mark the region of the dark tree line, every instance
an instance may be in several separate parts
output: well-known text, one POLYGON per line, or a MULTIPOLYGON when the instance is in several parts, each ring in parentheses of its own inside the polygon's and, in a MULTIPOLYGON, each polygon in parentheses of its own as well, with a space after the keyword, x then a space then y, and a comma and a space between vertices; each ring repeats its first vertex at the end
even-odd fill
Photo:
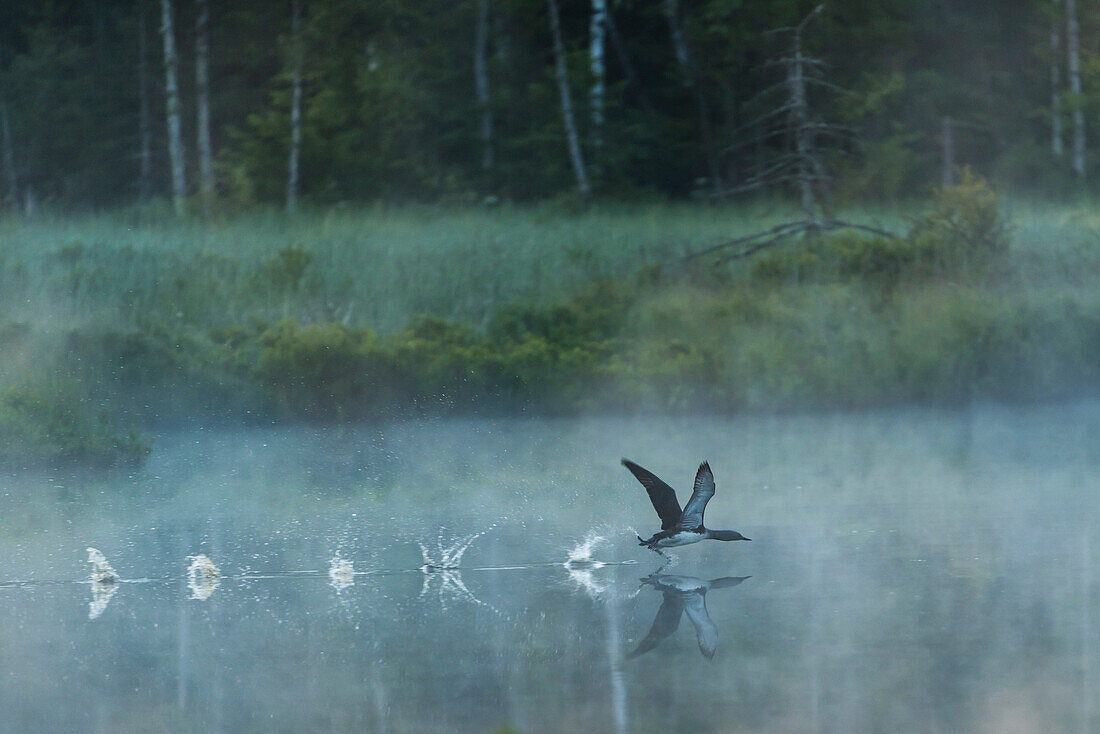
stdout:
MULTIPOLYGON (((796 27, 818 4, 791 0, 302 0, 8 0, 0 6, 0 197, 9 208, 114 206, 175 195, 180 209, 197 213, 267 202, 288 206, 381 200, 477 201, 486 196, 526 201, 578 190, 584 198, 748 196, 771 160, 805 161, 806 131, 776 136, 767 131, 790 97, 771 93, 790 85, 789 36, 773 30, 796 27)), ((815 60, 805 105, 819 131, 851 131, 821 145, 814 174, 838 196, 885 200, 922 195, 958 165, 970 165, 1001 184, 1055 196, 1083 190, 1096 168, 1086 132, 1096 126, 1100 69, 1096 56, 1100 10, 1072 0, 894 0, 832 0, 800 34, 801 53, 815 60)), ((797 177, 777 188, 806 200, 797 177)))

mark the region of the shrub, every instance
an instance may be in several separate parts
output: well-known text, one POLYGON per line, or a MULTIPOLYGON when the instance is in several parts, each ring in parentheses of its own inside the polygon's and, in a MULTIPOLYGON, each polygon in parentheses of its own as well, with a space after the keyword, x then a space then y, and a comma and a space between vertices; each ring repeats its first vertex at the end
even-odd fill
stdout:
POLYGON ((103 467, 140 464, 151 451, 151 441, 132 430, 121 432, 104 412, 95 412, 87 400, 80 396, 73 384, 62 382, 46 386, 9 388, 0 394, 0 463, 24 466, 80 463, 103 467))
POLYGON ((934 193, 929 209, 914 221, 907 239, 918 249, 933 255, 942 266, 948 269, 987 264, 993 256, 1005 251, 1008 247, 1011 229, 1000 215, 997 196, 985 180, 967 167, 960 170, 961 180, 959 184, 938 189, 934 193))
POLYGON ((986 267, 1009 246, 1010 228, 1000 215, 996 194, 989 188, 985 180, 968 169, 962 169, 960 184, 936 190, 927 212, 913 220, 911 230, 905 238, 867 235, 856 231, 846 230, 819 236, 803 248, 774 251, 757 258, 752 271, 755 278, 764 281, 804 281, 863 280, 879 286, 892 286, 904 278, 920 279, 947 273, 955 274, 986 267))
POLYGON ((276 256, 264 263, 253 277, 253 285, 259 289, 264 290, 271 288, 282 294, 297 293, 306 270, 313 260, 313 255, 304 249, 289 244, 277 252, 276 256))
POLYGON ((862 280, 878 285, 894 284, 905 276, 919 276, 929 273, 930 255, 923 245, 905 239, 866 235, 849 231, 844 231, 818 238, 810 249, 774 252, 758 259, 753 272, 757 279, 771 282, 794 281, 807 281, 818 282, 862 280))
POLYGON ((377 336, 370 330, 353 329, 338 323, 300 325, 293 321, 285 321, 267 328, 258 337, 259 347, 254 364, 249 369, 250 375, 262 383, 279 405, 298 413, 317 418, 344 417, 350 411, 373 403, 368 389, 380 370, 383 360, 377 336))

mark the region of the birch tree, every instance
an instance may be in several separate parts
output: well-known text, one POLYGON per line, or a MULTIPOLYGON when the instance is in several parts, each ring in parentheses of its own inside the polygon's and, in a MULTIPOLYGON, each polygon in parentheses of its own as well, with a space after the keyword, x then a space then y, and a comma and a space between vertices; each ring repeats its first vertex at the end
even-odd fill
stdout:
POLYGON ((304 56, 304 50, 301 25, 303 12, 302 0, 292 0, 292 26, 291 30, 292 42, 292 92, 290 116, 291 128, 286 199, 286 212, 293 215, 296 211, 299 183, 299 164, 301 141, 301 112, 304 56))
POLYGON ((139 196, 142 201, 148 201, 152 192, 152 129, 149 94, 149 80, 147 34, 147 0, 139 0, 139 22, 138 26, 139 58, 138 70, 139 98, 139 161, 140 165, 139 182, 139 196))
POLYGON ((487 63, 489 20, 489 0, 478 0, 474 58, 474 68, 476 99, 481 114, 480 127, 480 135, 482 147, 481 168, 485 171, 492 170, 494 162, 492 111, 490 105, 490 90, 487 63))
POLYGON ((1066 0, 1066 33, 1067 61, 1070 90, 1072 95, 1074 130, 1073 169, 1079 180, 1083 182, 1085 177, 1085 157, 1086 141, 1081 76, 1080 72, 1079 29, 1076 5, 1076 0, 1066 0))
POLYGON ((602 147, 603 139, 605 81, 605 39, 607 24, 607 9, 606 0, 592 0, 592 11, 590 23, 590 61, 592 77, 592 85, 590 93, 590 105, 592 132, 591 136, 593 147, 598 150, 602 147))
POLYGON ((177 216, 183 216, 186 211, 186 186, 184 150, 181 127, 181 111, 178 82, 178 60, 175 42, 172 0, 161 0, 162 20, 160 31, 163 36, 168 147, 171 169, 173 207, 177 216))
POLYGON ((210 217, 214 194, 214 176, 211 147, 208 62, 209 50, 208 28, 209 20, 208 0, 196 0, 195 53, 197 134, 197 146, 201 197, 204 216, 210 217))
POLYGON ((579 141, 567 71, 557 0, 548 0, 551 30, 553 39, 556 75, 560 94, 563 119, 571 161, 582 200, 587 201, 591 198, 591 189, 579 141))
POLYGON ((1061 39, 1059 10, 1060 0, 1053 0, 1054 12, 1052 20, 1050 36, 1051 52, 1050 74, 1051 86, 1051 139, 1052 153, 1057 160, 1063 158, 1064 148, 1062 130, 1061 85, 1060 73, 1061 65, 1061 58, 1060 39, 1061 39))

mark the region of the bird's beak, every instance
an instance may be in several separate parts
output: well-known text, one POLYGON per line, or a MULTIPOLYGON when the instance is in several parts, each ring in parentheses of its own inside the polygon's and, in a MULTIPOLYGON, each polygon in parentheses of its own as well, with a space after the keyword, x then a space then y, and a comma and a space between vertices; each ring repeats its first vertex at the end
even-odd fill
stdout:
POLYGON ((752 539, 745 537, 741 538, 746 541, 751 541, 752 539))

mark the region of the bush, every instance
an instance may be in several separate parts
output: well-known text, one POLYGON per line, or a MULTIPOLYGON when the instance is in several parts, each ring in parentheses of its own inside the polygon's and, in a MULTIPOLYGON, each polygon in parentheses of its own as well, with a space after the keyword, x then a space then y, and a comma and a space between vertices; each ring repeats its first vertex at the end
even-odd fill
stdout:
POLYGON ((919 277, 930 273, 933 256, 927 249, 927 243, 915 243, 907 239, 873 236, 847 231, 819 237, 811 248, 794 251, 773 252, 758 259, 753 272, 757 279, 770 282, 799 281, 823 282, 860 280, 879 285, 896 284, 903 276, 919 277))
POLYGON ((352 328, 336 323, 298 325, 295 321, 286 321, 264 329, 258 336, 259 347, 254 363, 248 368, 250 376, 260 381, 279 406, 316 418, 345 417, 350 410, 361 410, 373 402, 369 389, 384 362, 377 336, 370 330, 352 328))
POLYGON ((974 173, 967 167, 960 170, 961 182, 957 185, 936 189, 927 212, 914 220, 907 239, 917 248, 933 255, 943 268, 950 269, 987 264, 993 257, 1007 250, 1011 230, 1000 214, 997 196, 982 177, 974 173))
POLYGON ((10 388, 0 394, 0 464, 24 466, 33 466, 78 463, 102 467, 141 464, 151 451, 151 441, 134 431, 121 432, 103 411, 95 412, 87 400, 80 397, 74 385, 67 383, 57 383, 48 386, 10 388))
POLYGON ((961 184, 937 189, 926 212, 913 220, 910 231, 905 238, 867 235, 857 231, 845 230, 813 238, 808 245, 799 249, 772 252, 758 258, 752 271, 755 278, 765 281, 809 281, 818 282, 860 280, 883 286, 892 286, 905 278, 922 279, 945 274, 959 274, 988 267, 1008 247, 1010 228, 1000 215, 997 198, 984 179, 967 169, 961 169, 961 184))

